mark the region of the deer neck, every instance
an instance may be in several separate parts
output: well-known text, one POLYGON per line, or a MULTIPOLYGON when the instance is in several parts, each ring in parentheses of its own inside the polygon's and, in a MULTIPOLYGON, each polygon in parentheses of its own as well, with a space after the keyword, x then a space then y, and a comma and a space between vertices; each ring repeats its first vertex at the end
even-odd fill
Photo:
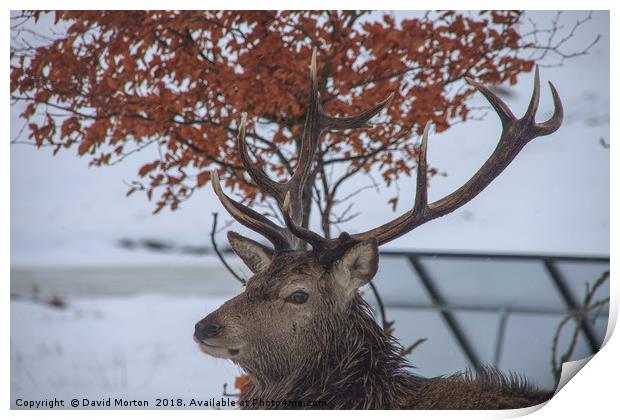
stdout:
POLYGON ((374 320, 368 305, 361 297, 356 296, 351 303, 348 316, 341 321, 334 324, 330 332, 329 340, 310 357, 304 366, 285 378, 258 378, 250 374, 251 384, 242 397, 247 399, 258 398, 265 400, 303 400, 326 401, 330 408, 392 408, 406 405, 407 390, 415 386, 416 378, 405 370, 408 366, 405 359, 400 356, 400 348, 392 336, 386 333, 374 320))

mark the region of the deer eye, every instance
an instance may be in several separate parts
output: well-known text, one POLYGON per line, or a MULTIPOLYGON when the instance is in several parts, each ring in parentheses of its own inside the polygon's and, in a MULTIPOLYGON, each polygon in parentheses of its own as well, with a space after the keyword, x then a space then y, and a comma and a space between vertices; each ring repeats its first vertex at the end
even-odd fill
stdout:
POLYGON ((308 299, 309 295, 306 292, 302 291, 297 291, 289 295, 285 300, 288 302, 295 304, 301 304, 305 303, 308 299))

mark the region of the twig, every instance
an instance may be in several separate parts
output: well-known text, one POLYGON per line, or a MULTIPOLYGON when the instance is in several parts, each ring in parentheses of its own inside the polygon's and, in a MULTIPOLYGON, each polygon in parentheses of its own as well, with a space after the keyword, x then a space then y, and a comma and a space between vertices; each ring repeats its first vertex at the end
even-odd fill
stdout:
POLYGON ((354 203, 350 203, 347 207, 343 212, 336 216, 333 211, 331 215, 335 217, 329 219, 329 221, 333 226, 345 223, 353 219, 361 214, 361 212, 357 212, 352 214, 348 214, 354 206, 354 203))
POLYGON ((392 327, 393 325, 393 321, 387 321, 386 312, 384 304, 378 290, 372 281, 370 280, 369 285, 377 301, 382 322, 383 329, 387 332, 391 332, 392 327))
POLYGON ((231 267, 225 259, 219 250, 215 239, 215 235, 217 230, 217 225, 218 213, 214 211, 213 216, 213 222, 212 229, 210 237, 211 237, 211 243, 214 251, 219 258, 222 263, 226 268, 234 277, 238 281, 245 286, 246 282, 243 278, 238 275, 231 267))
POLYGON ((231 393, 227 392, 227 383, 225 383, 224 382, 223 387, 222 395, 226 397, 238 397, 242 394, 238 393, 231 393))
POLYGON ((610 272, 606 271, 600 276, 590 289, 586 284, 586 294, 583 301, 582 307, 578 310, 567 314, 557 327, 552 343, 551 356, 552 371, 555 380, 556 386, 559 382, 563 363, 567 362, 571 357, 576 347, 578 337, 584 322, 588 314, 595 309, 599 309, 604 305, 609 304, 610 299, 607 298, 591 303, 593 297, 599 287, 609 279, 610 272), (558 361, 557 349, 560 335, 564 327, 571 319, 575 319, 575 325, 570 344, 565 352, 558 361))
POLYGON ((532 50, 529 59, 539 62, 547 58, 548 55, 555 54, 559 59, 556 63, 550 64, 540 64, 544 67, 554 67, 561 66, 565 60, 586 55, 590 52, 593 47, 603 38, 600 34, 596 35, 588 45, 577 51, 570 52, 566 52, 564 48, 567 42, 575 38, 577 31, 588 22, 592 20, 593 11, 591 11, 582 19, 577 19, 571 28, 564 26, 560 21, 563 12, 558 12, 552 20, 550 28, 539 28, 532 19, 528 19, 532 29, 528 32, 522 34, 521 39, 523 41, 522 48, 532 50), (562 31, 567 33, 562 37, 562 31))
POLYGON ((428 340, 426 339, 428 338, 420 338, 408 347, 402 349, 400 353, 401 356, 406 356, 412 353, 418 346, 428 340))

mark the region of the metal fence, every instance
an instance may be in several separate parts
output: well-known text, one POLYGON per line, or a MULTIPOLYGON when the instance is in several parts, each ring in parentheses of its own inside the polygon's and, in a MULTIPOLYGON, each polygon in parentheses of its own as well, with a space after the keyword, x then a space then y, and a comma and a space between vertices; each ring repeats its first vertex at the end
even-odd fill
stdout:
MULTIPOLYGON (((383 251, 381 255, 407 259, 430 299, 431 304, 401 303, 386 304, 387 309, 394 308, 416 310, 437 310, 448 329, 473 368, 478 369, 483 365, 469 338, 454 315, 454 311, 493 312, 499 316, 499 325, 495 341, 494 362, 495 366, 501 355, 505 334, 506 323, 511 314, 566 315, 580 311, 581 307, 580 300, 573 292, 558 267, 558 263, 599 264, 603 271, 609 268, 610 258, 605 256, 597 257, 512 254, 498 254, 434 252, 409 252, 383 251), (440 280, 433 277, 427 267, 430 258, 434 261, 441 259, 478 261, 482 264, 486 262, 505 262, 524 261, 538 263, 543 267, 548 280, 552 282, 564 305, 565 309, 555 309, 531 306, 526 304, 502 305, 454 304, 447 301, 437 285, 440 280)), ((592 353, 596 353, 602 345, 602 337, 598 337, 587 317, 581 325, 582 331, 592 353)), ((595 314, 595 317, 608 316, 608 311, 601 311, 595 314)))

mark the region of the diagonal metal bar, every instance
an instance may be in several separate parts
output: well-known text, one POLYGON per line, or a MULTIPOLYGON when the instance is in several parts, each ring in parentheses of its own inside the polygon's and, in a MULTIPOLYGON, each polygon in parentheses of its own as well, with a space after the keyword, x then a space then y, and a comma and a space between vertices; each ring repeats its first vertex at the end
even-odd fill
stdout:
MULTIPOLYGON (((545 258, 543 261, 544 266, 569 310, 574 311, 581 309, 575 298, 572 294, 562 275, 555 265, 553 260, 549 258, 545 258)), ((592 327, 586 318, 584 318, 581 327, 591 349, 592 353, 596 353, 600 347, 597 339, 592 327)))
MULTIPOLYGON (((470 343, 451 311, 441 309, 440 313, 454 337, 457 341, 470 363, 477 372, 482 367, 479 359, 470 343)), ((411 264, 431 298, 433 304, 441 308, 446 308, 446 301, 436 287, 430 275, 417 257, 411 254, 408 258, 411 264)))
POLYGON ((509 314, 510 314, 506 307, 499 310, 499 321, 494 354, 493 365, 498 368, 501 355, 503 350, 503 346, 506 330, 506 326, 509 314))

